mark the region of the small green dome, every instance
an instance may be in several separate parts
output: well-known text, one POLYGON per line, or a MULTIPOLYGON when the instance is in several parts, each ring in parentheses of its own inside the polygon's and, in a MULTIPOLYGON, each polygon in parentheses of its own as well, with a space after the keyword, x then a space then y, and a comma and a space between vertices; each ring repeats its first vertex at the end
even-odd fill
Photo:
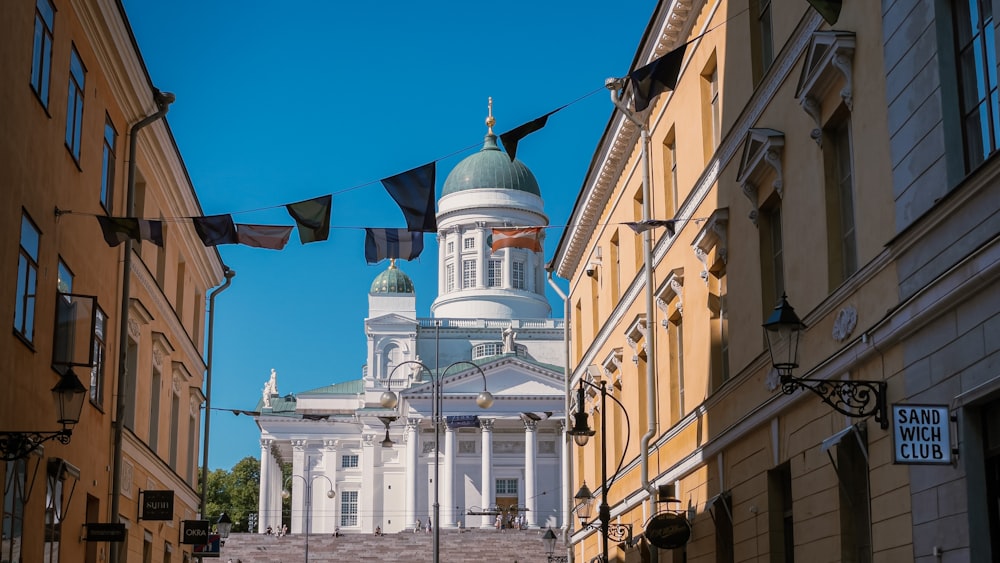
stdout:
POLYGON ((396 267, 395 260, 392 260, 388 269, 380 273, 374 280, 370 289, 370 294, 385 293, 406 293, 411 294, 415 293, 412 280, 404 273, 396 267))
POLYGON ((506 189, 522 191, 540 196, 540 190, 537 181, 531 171, 519 160, 511 160, 507 154, 499 149, 496 135, 491 133, 486 135, 483 148, 477 153, 462 160, 450 173, 445 181, 442 191, 442 196, 461 191, 475 189, 506 189))

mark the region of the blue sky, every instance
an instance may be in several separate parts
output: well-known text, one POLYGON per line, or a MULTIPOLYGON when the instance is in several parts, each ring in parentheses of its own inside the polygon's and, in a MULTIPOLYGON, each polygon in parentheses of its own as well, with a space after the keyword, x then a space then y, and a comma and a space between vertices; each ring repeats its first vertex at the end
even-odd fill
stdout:
MULTIPOLYGON (((378 180, 436 160, 438 193, 451 167, 483 146, 488 97, 493 96, 497 134, 584 97, 551 117, 546 127, 521 141, 516 155, 536 174, 551 225, 565 225, 612 109, 603 79, 626 74, 655 5, 654 0, 625 0, 616 3, 556 0, 381 2, 217 0, 122 0, 154 85, 177 96, 167 118, 206 214, 233 213, 236 222, 293 225, 282 205, 333 193, 332 231, 328 241, 300 245, 295 232, 285 250, 276 251, 233 245, 219 247, 224 262, 238 273, 230 288, 216 298, 212 405, 217 408, 253 410, 273 367, 281 395, 360 378, 366 352, 363 325, 371 280, 389 264, 365 264, 363 227, 405 227, 404 217, 378 180)), ((251 418, 215 410, 211 417, 209 467, 228 469, 245 456, 260 456, 259 433, 251 418)), ((427 316, 437 288, 437 250, 429 233, 420 259, 399 265, 415 282, 418 315, 427 316)), ((547 231, 546 260, 551 259, 563 229, 547 231)), ((562 317, 562 304, 550 290, 554 316, 562 317)))

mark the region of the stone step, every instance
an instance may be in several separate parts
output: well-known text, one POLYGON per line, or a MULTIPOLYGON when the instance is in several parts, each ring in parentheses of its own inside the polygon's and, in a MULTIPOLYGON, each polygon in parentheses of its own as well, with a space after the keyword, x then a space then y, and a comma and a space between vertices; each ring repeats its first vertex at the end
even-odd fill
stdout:
MULTIPOLYGON (((349 561, 404 561, 408 563, 432 563, 433 534, 425 533, 402 532, 380 536, 369 534, 343 534, 337 538, 327 534, 309 536, 309 563, 329 563, 349 561)), ((440 536, 440 559, 442 563, 497 562, 541 563, 547 560, 541 539, 544 529, 499 532, 492 530, 442 530, 440 536)), ((280 537, 257 534, 231 534, 222 550, 221 563, 235 562, 246 563, 296 563, 305 561, 306 536, 299 534, 292 534, 280 537)))

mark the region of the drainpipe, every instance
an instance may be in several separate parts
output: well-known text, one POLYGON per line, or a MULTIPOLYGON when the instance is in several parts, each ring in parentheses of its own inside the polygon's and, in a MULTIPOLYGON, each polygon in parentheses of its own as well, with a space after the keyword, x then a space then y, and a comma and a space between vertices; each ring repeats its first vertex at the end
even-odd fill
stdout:
POLYGON ((564 500, 563 505, 563 521, 561 529, 562 538, 567 551, 567 561, 573 562, 573 550, 569 543, 570 525, 572 518, 572 498, 570 492, 572 480, 572 465, 569 461, 570 455, 570 438, 568 433, 568 415, 571 411, 570 360, 569 328, 570 316, 570 304, 568 297, 554 281, 551 264, 548 269, 548 283, 563 301, 564 309, 564 348, 565 358, 564 377, 565 381, 564 402, 564 417, 562 438, 563 444, 563 488, 562 495, 564 500))
MULTIPOLYGON (((128 316, 130 297, 132 250, 132 242, 130 238, 124 242, 123 274, 119 324, 118 353, 117 401, 113 426, 113 468, 110 509, 110 521, 119 523, 122 473, 122 447, 124 418, 126 411, 126 401, 131 400, 125 393, 127 381, 127 360, 128 316)), ((141 129, 160 119, 167 113, 169 106, 175 99, 174 94, 154 89, 153 96, 158 110, 130 127, 129 138, 129 158, 126 191, 126 217, 134 217, 137 132, 141 129)), ((118 563, 120 542, 111 542, 110 551, 110 561, 118 563)))
MULTIPOLYGON (((656 409, 655 363, 656 359, 653 286, 652 243, 652 230, 648 229, 643 232, 643 253, 644 263, 646 324, 646 349, 647 355, 645 379, 645 389, 647 400, 647 431, 640 439, 640 450, 641 486, 653 496, 657 491, 649 478, 649 450, 652 439, 656 436, 658 419, 656 409)), ((651 196, 648 151, 649 139, 649 132, 644 121, 638 119, 621 100, 620 96, 625 84, 624 78, 610 78, 605 81, 605 87, 610 91, 611 101, 624 116, 639 127, 640 131, 642 180, 642 221, 650 220, 651 196)))
POLYGON ((213 367, 215 299, 217 295, 229 287, 237 272, 223 265, 225 280, 223 284, 212 291, 209 298, 209 315, 207 351, 207 365, 205 383, 205 420, 203 434, 203 454, 201 484, 201 506, 200 510, 202 519, 207 518, 207 483, 211 405, 212 381, 213 367))

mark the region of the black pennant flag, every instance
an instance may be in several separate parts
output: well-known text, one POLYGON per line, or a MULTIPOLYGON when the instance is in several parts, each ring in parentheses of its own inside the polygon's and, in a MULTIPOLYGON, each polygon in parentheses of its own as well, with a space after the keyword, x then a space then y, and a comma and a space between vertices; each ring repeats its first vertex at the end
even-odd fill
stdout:
POLYGON ((832 26, 836 24, 839 18, 843 3, 842 0, 807 0, 812 7, 821 15, 828 24, 832 26))
POLYGON ((332 200, 332 194, 286 205, 287 211, 296 222, 298 227, 300 242, 304 244, 317 241, 326 241, 329 235, 332 200))
POLYGON ((636 111, 644 111, 654 98, 665 91, 675 89, 687 44, 684 44, 646 65, 630 73, 629 78, 633 83, 635 107, 636 111))
POLYGON ((500 135, 500 139, 511 161, 515 160, 517 145, 519 141, 528 135, 543 128, 546 124, 548 117, 566 107, 563 106, 529 122, 528 122, 500 135))
POLYGON ((382 184, 401 209, 406 220, 408 231, 435 232, 437 228, 435 212, 435 162, 432 162, 394 176, 382 179, 382 184))
POLYGON ((214 246, 222 244, 234 244, 238 243, 236 228, 231 215, 224 214, 211 216, 193 217, 192 219, 196 232, 205 246, 214 246))

